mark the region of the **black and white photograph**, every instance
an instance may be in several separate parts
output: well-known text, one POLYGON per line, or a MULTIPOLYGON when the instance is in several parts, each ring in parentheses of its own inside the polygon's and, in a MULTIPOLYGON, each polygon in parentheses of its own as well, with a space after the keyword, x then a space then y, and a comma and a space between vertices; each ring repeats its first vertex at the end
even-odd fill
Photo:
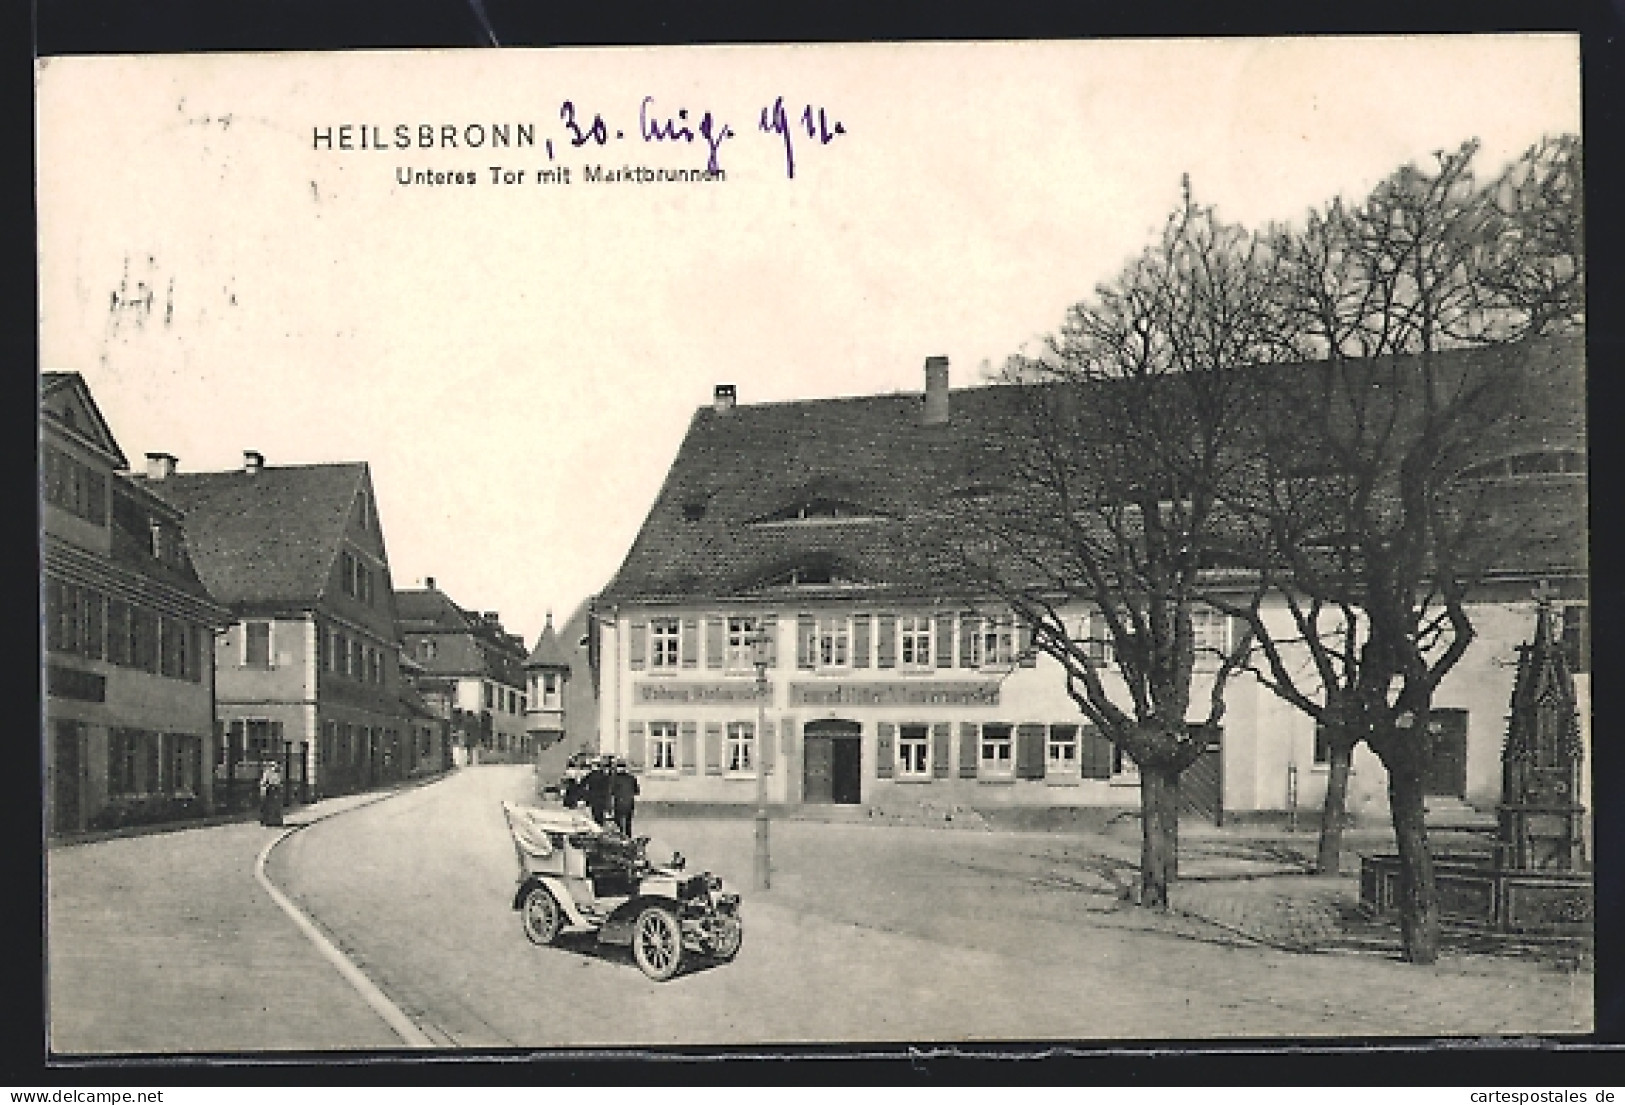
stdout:
POLYGON ((36 60, 45 1035, 51 1061, 799 1047, 1587 1039, 1597 1026, 1581 38, 1572 32, 81 55, 36 60))

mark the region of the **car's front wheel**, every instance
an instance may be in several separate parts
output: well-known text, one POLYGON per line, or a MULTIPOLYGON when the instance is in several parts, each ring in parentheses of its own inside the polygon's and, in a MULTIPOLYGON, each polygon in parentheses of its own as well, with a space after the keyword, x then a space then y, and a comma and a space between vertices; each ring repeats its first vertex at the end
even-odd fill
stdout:
POLYGON ((640 969, 650 978, 656 981, 666 981, 677 974, 682 964, 683 950, 681 927, 677 917, 671 910, 660 906, 649 906, 640 912, 635 923, 632 945, 633 957, 640 969))
POLYGON ((533 887, 526 895, 521 908, 522 923, 527 937, 532 943, 543 946, 552 944, 562 929, 562 914, 559 905, 547 888, 539 885, 533 887))
POLYGON ((737 955, 742 943, 742 920, 737 916, 725 916, 717 918, 713 929, 711 949, 711 955, 722 962, 730 961, 737 955))

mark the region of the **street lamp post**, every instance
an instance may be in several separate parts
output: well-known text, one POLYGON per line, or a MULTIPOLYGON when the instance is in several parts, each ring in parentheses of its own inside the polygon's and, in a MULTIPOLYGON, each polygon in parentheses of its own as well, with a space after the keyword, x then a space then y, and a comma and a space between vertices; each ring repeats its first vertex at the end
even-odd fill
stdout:
POLYGON ((770 890, 770 821, 767 806, 766 762, 763 751, 766 734, 765 724, 767 699, 769 691, 767 678, 769 638, 763 626, 759 623, 752 639, 758 706, 758 717, 753 752, 755 758, 757 810, 755 816, 754 885, 757 890, 770 890))

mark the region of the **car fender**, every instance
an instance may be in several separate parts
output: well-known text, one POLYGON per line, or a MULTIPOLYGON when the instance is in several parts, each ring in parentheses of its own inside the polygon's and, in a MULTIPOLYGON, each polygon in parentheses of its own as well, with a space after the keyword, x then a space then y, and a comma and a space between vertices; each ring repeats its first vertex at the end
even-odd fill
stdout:
POLYGON ((534 886, 545 886, 559 905, 569 923, 573 926, 592 927, 579 911, 573 897, 562 881, 553 877, 533 874, 522 881, 518 887, 512 905, 516 911, 522 907, 525 898, 534 886))
POLYGON ((642 894, 629 898, 610 914, 598 935, 599 943, 625 945, 631 943, 633 924, 638 915, 648 906, 660 906, 681 917, 681 904, 676 899, 660 895, 642 894))

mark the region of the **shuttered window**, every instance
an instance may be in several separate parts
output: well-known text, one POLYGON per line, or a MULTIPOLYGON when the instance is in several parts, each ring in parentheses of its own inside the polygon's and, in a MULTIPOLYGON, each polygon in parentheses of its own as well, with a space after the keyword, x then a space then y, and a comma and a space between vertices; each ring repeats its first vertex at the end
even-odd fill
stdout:
POLYGON ((897 659, 896 616, 882 613, 877 620, 877 655, 876 666, 883 669, 896 667, 897 659))
POLYGON ((705 666, 710 669, 720 669, 724 667, 728 625, 728 620, 720 615, 711 615, 704 621, 705 666))
POLYGON ((717 722, 706 722, 704 729, 704 741, 705 773, 709 775, 718 775, 722 774, 723 738, 723 726, 717 722))
POLYGON ((897 769, 899 777, 926 778, 930 777, 930 728, 923 724, 905 724, 898 727, 897 746, 897 769))
POLYGON ((871 631, 871 616, 867 614, 858 614, 853 617, 852 644, 852 667, 857 668, 868 668, 871 663, 872 640, 871 631))
POLYGON ((896 725, 883 722, 877 725, 876 762, 876 776, 880 778, 891 778, 894 774, 896 725))
POLYGON ((698 621, 686 618, 681 620, 680 647, 680 667, 687 669, 692 669, 698 667, 699 635, 698 621))
POLYGON ((1046 761, 1048 772, 1052 774, 1076 774, 1079 770, 1079 744, 1078 737, 1079 727, 1074 724, 1056 724, 1049 727, 1046 761))
POLYGON ((904 668, 922 668, 931 666, 932 654, 932 619, 923 616, 905 615, 898 620, 900 666, 904 668))
POLYGON ((976 779, 979 769, 979 727, 973 723, 961 723, 959 729, 959 777, 976 779))
POLYGON ((776 727, 774 721, 767 721, 761 736, 758 749, 760 770, 765 774, 769 774, 773 772, 776 759, 776 727))
POLYGON ((1112 773, 1114 745, 1104 736, 1096 726, 1086 724, 1081 729, 1080 769, 1083 777, 1094 779, 1109 779, 1112 773))
POLYGON ((1004 723, 988 723, 981 726, 980 749, 980 774, 985 777, 1011 777, 1014 772, 1014 740, 1012 726, 1004 723))
POLYGON ((683 721, 679 728, 679 737, 680 771, 684 774, 696 774, 698 770, 698 743, 697 724, 692 721, 683 721))
POLYGON ((947 721, 933 724, 931 734, 931 772, 934 778, 948 778, 950 774, 950 746, 952 726, 947 721))
POLYGON ((627 728, 627 761, 629 769, 633 771, 638 771, 642 769, 646 745, 648 738, 645 731, 645 724, 640 721, 629 721, 627 728))
POLYGON ((1017 758, 1016 771, 1018 778, 1033 780, 1041 779, 1045 776, 1047 731, 1045 726, 1040 724, 1022 724, 1017 727, 1017 758))
POLYGON ((643 669, 646 665, 646 661, 648 628, 645 622, 631 622, 628 628, 629 667, 633 669, 643 669))
POLYGON ((815 665, 814 661, 816 630, 816 622, 812 615, 802 614, 797 617, 797 667, 801 669, 812 669, 815 665))
POLYGON ((951 668, 954 664, 954 619, 953 615, 939 615, 935 620, 936 648, 936 667, 941 668, 951 668))
POLYGON ((1017 658, 1019 666, 1026 668, 1032 668, 1036 666, 1037 659, 1031 627, 1025 624, 1019 624, 1017 628, 1017 658))

